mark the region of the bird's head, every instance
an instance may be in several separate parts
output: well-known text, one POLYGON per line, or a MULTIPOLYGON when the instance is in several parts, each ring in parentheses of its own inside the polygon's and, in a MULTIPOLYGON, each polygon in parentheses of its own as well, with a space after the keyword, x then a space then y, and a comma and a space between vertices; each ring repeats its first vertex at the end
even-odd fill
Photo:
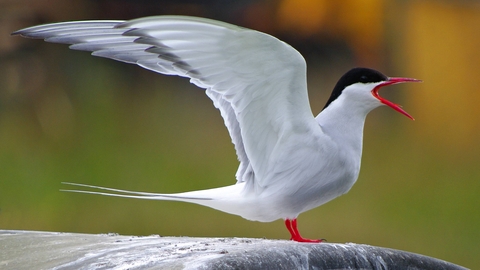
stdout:
POLYGON ((351 106, 354 104, 365 110, 366 113, 375 108, 382 105, 386 105, 403 114, 413 120, 415 119, 400 107, 401 106, 383 98, 378 93, 382 87, 395 84, 409 82, 422 82, 419 80, 410 78, 388 77, 381 73, 375 70, 366 68, 354 68, 343 75, 337 83, 331 95, 324 108, 327 108, 331 103, 336 102, 343 103, 342 106, 351 106))

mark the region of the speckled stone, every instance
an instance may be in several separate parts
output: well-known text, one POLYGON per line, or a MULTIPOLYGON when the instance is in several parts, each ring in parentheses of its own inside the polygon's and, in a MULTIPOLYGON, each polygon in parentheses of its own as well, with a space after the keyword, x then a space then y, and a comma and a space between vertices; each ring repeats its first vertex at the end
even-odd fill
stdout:
POLYGON ((0 231, 0 269, 151 269, 433 269, 437 270, 448 269, 467 269, 445 261, 417 254, 397 250, 350 243, 345 244, 327 243, 313 244, 279 240, 236 238, 205 238, 148 236, 144 237, 122 236, 115 234, 104 234, 96 235, 88 234, 24 231, 0 231))

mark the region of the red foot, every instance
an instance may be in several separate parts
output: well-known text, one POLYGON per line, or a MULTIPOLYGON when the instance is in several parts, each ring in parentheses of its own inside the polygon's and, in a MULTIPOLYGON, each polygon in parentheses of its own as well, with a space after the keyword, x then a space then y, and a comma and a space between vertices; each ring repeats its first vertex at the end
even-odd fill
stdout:
POLYGON ((286 219, 285 222, 285 224, 291 235, 290 241, 291 240, 299 242, 318 243, 319 243, 325 240, 323 239, 318 239, 320 240, 314 239, 306 239, 301 236, 297 228, 297 221, 296 219, 290 220, 291 219, 286 219))

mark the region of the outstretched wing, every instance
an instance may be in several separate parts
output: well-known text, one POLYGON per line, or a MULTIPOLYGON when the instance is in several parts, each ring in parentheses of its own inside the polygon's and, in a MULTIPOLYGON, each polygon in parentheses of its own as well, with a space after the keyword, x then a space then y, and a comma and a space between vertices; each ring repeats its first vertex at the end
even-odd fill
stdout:
POLYGON ((285 143, 292 134, 307 133, 316 124, 309 106, 306 83, 306 65, 302 56, 289 45, 267 34, 229 24, 207 19, 181 16, 156 16, 127 21, 85 21, 50 24, 27 28, 13 33, 32 38, 41 38, 49 42, 72 44, 71 49, 91 51, 93 55, 135 64, 158 73, 188 77, 193 84, 206 89, 206 93, 220 111, 233 141, 240 164, 236 177, 239 182, 252 181, 261 186, 266 186, 272 177, 267 175, 271 169, 290 152, 292 145, 285 143), (287 144, 290 149, 281 149, 287 144))

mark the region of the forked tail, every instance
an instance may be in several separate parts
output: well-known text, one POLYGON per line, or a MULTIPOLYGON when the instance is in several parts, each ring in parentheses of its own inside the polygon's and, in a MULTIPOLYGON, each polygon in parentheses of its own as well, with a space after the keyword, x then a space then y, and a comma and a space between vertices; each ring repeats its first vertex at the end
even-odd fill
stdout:
POLYGON ((93 191, 76 189, 62 189, 59 191, 91 194, 107 196, 119 197, 128 198, 145 199, 156 200, 165 200, 184 201, 189 202, 192 200, 210 200, 215 199, 207 196, 206 196, 205 192, 190 192, 174 194, 166 194, 156 193, 140 192, 117 189, 83 184, 67 182, 62 182, 62 184, 74 186, 83 187, 99 190, 110 191, 110 192, 93 191), (197 193, 196 196, 191 196, 193 193, 197 193), (191 195, 186 195, 190 193, 191 195))
POLYGON ((209 207, 227 213, 240 216, 249 220, 265 222, 270 222, 284 217, 282 212, 278 210, 278 203, 274 200, 265 200, 257 196, 253 196, 251 191, 245 190, 246 186, 246 182, 241 182, 233 185, 210 189, 178 193, 169 194, 142 192, 131 191, 90 185, 66 182, 62 182, 62 184, 84 188, 92 189, 93 190, 71 189, 62 189, 61 191, 91 194, 118 197, 140 199, 178 201, 192 203, 209 207))

